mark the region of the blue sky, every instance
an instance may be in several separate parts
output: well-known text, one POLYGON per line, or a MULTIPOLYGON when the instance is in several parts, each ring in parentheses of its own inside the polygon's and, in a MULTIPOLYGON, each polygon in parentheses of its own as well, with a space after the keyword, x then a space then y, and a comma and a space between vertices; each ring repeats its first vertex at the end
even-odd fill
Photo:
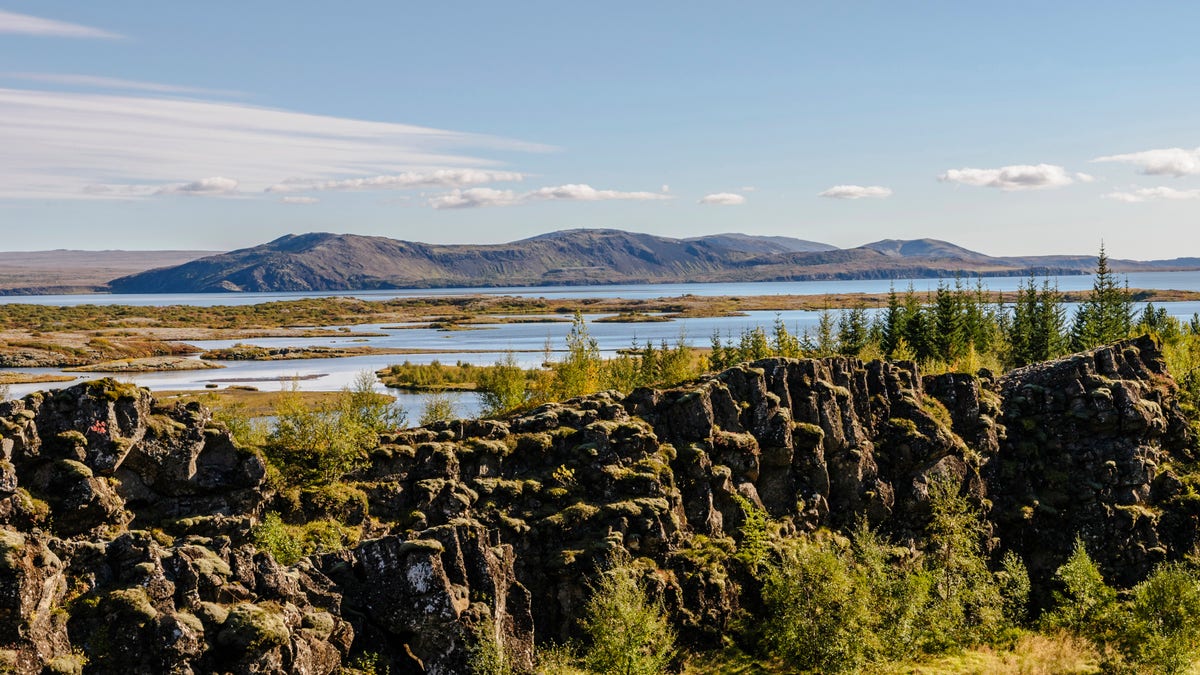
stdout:
POLYGON ((231 248, 253 245, 289 232, 338 231, 434 242, 498 242, 571 227, 614 227, 670 236, 736 231, 807 238, 847 247, 883 238, 936 237, 991 254, 1092 253, 1103 238, 1114 256, 1148 258, 1200 255, 1200 50, 1194 48, 1200 5, 1189 3, 800 3, 324 2, 180 3, 116 1, 100 3, 0 0, 0 218, 7 250, 59 248, 231 248))

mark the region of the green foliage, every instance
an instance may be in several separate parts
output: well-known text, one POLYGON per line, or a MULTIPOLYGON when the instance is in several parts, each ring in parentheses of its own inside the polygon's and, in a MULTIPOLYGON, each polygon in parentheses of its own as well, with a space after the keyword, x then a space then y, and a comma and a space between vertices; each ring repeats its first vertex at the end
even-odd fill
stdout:
POLYGON ((602 385, 603 363, 597 342, 590 334, 583 313, 577 310, 574 315, 571 327, 566 338, 567 355, 552 367, 551 397, 555 400, 566 399, 587 395, 599 391, 602 385))
POLYGON ((359 529, 345 526, 332 519, 323 519, 311 521, 302 525, 293 525, 285 523, 277 512, 268 512, 252 531, 252 539, 258 548, 269 553, 282 565, 290 565, 311 554, 333 552, 358 542, 360 535, 359 529))
POLYGON ((1161 565, 1144 581, 1135 587, 1123 625, 1122 650, 1130 660, 1160 673, 1185 673, 1200 654, 1200 577, 1195 570, 1177 563, 1161 565))
POLYGON ((1112 670, 1118 670, 1123 664, 1139 672, 1170 673, 1185 673, 1200 656, 1200 623, 1195 618, 1200 615, 1200 571, 1180 563, 1168 563, 1159 566, 1124 599, 1109 587, 1081 541, 1077 540, 1073 553, 1055 574, 1061 588, 1054 593, 1055 607, 1042 618, 1043 625, 1052 628, 1063 628, 1089 640, 1099 647, 1109 649, 1112 670))
POLYGON ((1072 327, 1072 346, 1078 350, 1084 350, 1125 338, 1129 335, 1133 326, 1133 301, 1126 284, 1122 286, 1108 265, 1108 257, 1102 244, 1098 257, 1092 294, 1078 309, 1072 327))
POLYGON ((637 570, 626 557, 616 557, 611 567, 603 573, 594 586, 586 606, 583 627, 590 643, 582 656, 582 662, 590 672, 623 675, 651 675, 665 672, 675 654, 675 634, 668 621, 661 603, 650 600, 637 570))
POLYGON ((480 377, 478 383, 481 394, 481 404, 484 416, 495 417, 523 408, 529 403, 531 395, 528 374, 519 366, 514 353, 508 350, 501 359, 480 377))
POLYGON ((1021 625, 1027 617, 1031 583, 1027 568, 1018 554, 1011 550, 1006 552, 1001 561, 1001 569, 996 575, 1003 604, 1004 615, 1012 625, 1021 625))
POLYGON ((1116 597, 1115 591, 1106 584, 1100 571, 1088 553, 1082 539, 1077 539, 1072 553, 1066 562, 1056 570, 1055 577, 1060 587, 1053 593, 1054 609, 1043 616, 1043 625, 1049 628, 1060 628, 1102 642, 1110 623, 1116 597))
POLYGON ((419 420, 419 426, 427 426, 436 422, 454 419, 455 413, 455 401, 453 397, 444 391, 436 391, 426 394, 419 420))
POLYGON ((468 668, 473 675, 512 675, 515 671, 501 641, 497 631, 495 622, 489 616, 473 628, 473 641, 469 647, 468 668))
POLYGON ((239 446, 246 448, 261 447, 266 441, 268 434, 268 426, 264 423, 251 417, 247 412, 245 404, 240 402, 234 402, 215 409, 212 414, 215 420, 224 424, 239 446))
POLYGON ((854 671, 866 664, 874 650, 876 619, 871 610, 870 596, 860 581, 852 560, 842 551, 825 542, 800 540, 783 548, 780 562, 768 570, 765 576, 762 594, 767 613, 763 626, 763 646, 766 652, 778 656, 794 667, 805 671, 832 672, 854 671))
POLYGON ((1060 293, 1047 282, 1038 291, 1032 275, 1026 284, 1019 286, 1010 321, 1005 326, 1009 345, 1007 361, 1011 366, 1019 367, 1051 359, 1065 354, 1068 348, 1066 330, 1066 312, 1060 293))
POLYGON ((1004 600, 989 568, 982 545, 985 534, 983 517, 960 491, 958 482, 949 478, 939 478, 928 483, 932 518, 927 530, 928 542, 927 547, 928 567, 934 577, 933 600, 930 607, 931 621, 936 626, 935 647, 947 648, 987 641, 1004 623, 1004 600), (937 640, 945 641, 943 645, 936 645, 937 640))
POLYGON ((378 442, 377 432, 396 419, 389 400, 380 405, 379 395, 370 390, 368 397, 363 391, 347 390, 333 403, 310 407, 293 390, 278 397, 275 408, 275 422, 266 439, 264 449, 268 459, 288 484, 295 485, 325 484, 338 480, 362 464, 366 458, 366 452, 378 442))
POLYGON ((737 555, 750 569, 752 573, 757 573, 767 560, 769 555, 772 536, 770 525, 770 520, 765 511, 757 507, 744 497, 735 493, 734 497, 742 510, 744 515, 744 520, 740 528, 741 537, 737 549, 737 555))

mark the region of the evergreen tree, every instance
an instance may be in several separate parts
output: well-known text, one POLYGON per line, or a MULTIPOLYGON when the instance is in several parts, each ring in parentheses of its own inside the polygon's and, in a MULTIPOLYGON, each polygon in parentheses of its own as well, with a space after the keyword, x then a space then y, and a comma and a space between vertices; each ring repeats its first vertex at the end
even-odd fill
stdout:
POLYGON ((903 339, 902 328, 904 321, 904 309, 900 302, 893 284, 889 289, 887 306, 881 316, 880 322, 880 338, 881 348, 884 354, 891 357, 901 339, 903 339))
POLYGON ((1073 347, 1082 350, 1113 342, 1127 337, 1131 331, 1133 322, 1133 302, 1127 286, 1119 283, 1115 273, 1110 269, 1106 252, 1102 244, 1099 254, 1091 296, 1079 308, 1074 319, 1072 331, 1073 347))
POLYGON ((842 311, 839 318, 838 335, 838 351, 844 355, 857 356, 866 345, 869 338, 869 323, 866 309, 860 304, 856 304, 852 309, 842 311))

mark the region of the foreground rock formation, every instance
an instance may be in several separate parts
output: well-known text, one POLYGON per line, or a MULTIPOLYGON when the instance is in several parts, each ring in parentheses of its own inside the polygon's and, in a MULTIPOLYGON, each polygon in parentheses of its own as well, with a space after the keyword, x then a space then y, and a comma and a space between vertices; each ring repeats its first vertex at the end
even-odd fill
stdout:
POLYGON ((1108 577, 1129 585, 1159 562, 1180 557, 1200 542, 1200 498, 1180 470, 1194 461, 1196 437, 1179 408, 1157 344, 1146 337, 1014 372, 1003 378, 966 375, 920 377, 914 365, 839 359, 758 361, 669 390, 608 393, 551 405, 505 420, 457 421, 385 435, 365 466, 333 489, 280 496, 268 485, 266 465, 252 449, 241 448, 200 406, 157 407, 148 392, 107 380, 0 404, 0 667, 19 672, 333 672, 367 653, 394 672, 462 673, 471 646, 483 638, 501 643, 519 667, 532 665, 534 644, 569 637, 588 597, 587 580, 613 551, 627 550, 666 605, 687 644, 715 645, 742 608, 753 608, 757 591, 744 565, 733 556, 748 509, 761 508, 791 533, 850 526, 863 517, 901 544, 919 548, 931 480, 953 480, 989 515, 995 551, 1017 550, 1039 584, 1066 558, 1076 535, 1089 541, 1108 577), (332 517, 362 529, 363 542, 284 567, 251 544, 251 528, 269 510, 295 519, 332 517))

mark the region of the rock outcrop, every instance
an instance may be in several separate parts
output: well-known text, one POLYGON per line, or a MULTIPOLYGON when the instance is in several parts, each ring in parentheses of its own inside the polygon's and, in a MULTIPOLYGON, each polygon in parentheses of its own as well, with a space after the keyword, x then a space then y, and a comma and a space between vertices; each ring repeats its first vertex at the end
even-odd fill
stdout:
POLYGON ((758 591, 746 565, 735 556, 749 512, 762 509, 786 534, 851 527, 864 519, 902 545, 919 550, 929 515, 929 488, 934 481, 949 481, 989 515, 992 548, 1022 553, 1036 583, 1046 583, 1077 537, 1085 538, 1110 580, 1135 584, 1158 562, 1182 557, 1200 543, 1200 499, 1186 469, 1195 463, 1196 436, 1180 410, 1157 343, 1145 337, 1007 374, 921 376, 914 364, 835 359, 754 361, 673 389, 601 394, 545 406, 508 419, 445 422, 384 435, 366 463, 329 493, 274 494, 260 455, 239 446, 202 406, 157 406, 147 391, 105 380, 0 404, 0 664, 17 672, 335 672, 367 653, 398 672, 461 673, 480 639, 500 645, 518 669, 531 667, 535 644, 571 637, 589 596, 588 582, 615 552, 629 554, 690 645, 717 645, 741 610, 753 609, 758 591), (332 516, 361 528, 361 543, 284 566, 253 546, 252 528, 269 510, 305 520, 332 516))

